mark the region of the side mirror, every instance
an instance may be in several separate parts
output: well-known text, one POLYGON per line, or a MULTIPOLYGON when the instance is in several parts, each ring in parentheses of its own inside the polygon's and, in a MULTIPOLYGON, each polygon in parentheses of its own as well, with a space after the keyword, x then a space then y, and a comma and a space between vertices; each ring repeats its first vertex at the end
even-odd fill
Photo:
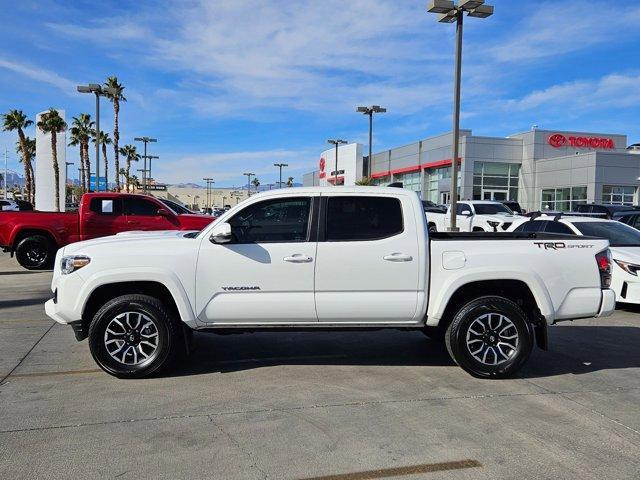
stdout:
POLYGON ((157 211, 157 215, 160 216, 165 217, 169 217, 171 216, 168 210, 164 208, 159 208, 157 211))
POLYGON ((214 228, 209 240, 213 243, 221 244, 228 243, 232 240, 232 232, 231 225, 225 222, 223 223, 217 224, 214 228))
POLYGON ((461 215, 466 216, 472 216, 472 214, 470 210, 463 210, 461 213, 461 215))

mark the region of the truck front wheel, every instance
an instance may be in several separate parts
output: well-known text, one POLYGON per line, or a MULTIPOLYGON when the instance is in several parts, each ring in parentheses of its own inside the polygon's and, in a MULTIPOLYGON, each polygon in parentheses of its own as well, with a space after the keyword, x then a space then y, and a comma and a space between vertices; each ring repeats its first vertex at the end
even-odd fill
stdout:
POLYGON ((445 341, 449 353, 456 363, 471 375, 482 378, 505 378, 514 375, 527 361, 533 346, 534 331, 525 313, 517 304, 506 298, 498 296, 483 296, 470 301, 456 313, 446 332, 445 341))
POLYGON ((43 235, 34 234, 26 237, 19 241, 15 249, 16 259, 21 266, 29 270, 41 270, 51 268, 55 257, 55 247, 49 239, 43 235))
POLYGON ((145 295, 134 294, 117 297, 107 302, 94 316, 89 327, 89 347, 94 360, 106 372, 119 378, 140 378, 152 375, 170 364, 179 346, 178 329, 165 306, 158 299, 145 295))

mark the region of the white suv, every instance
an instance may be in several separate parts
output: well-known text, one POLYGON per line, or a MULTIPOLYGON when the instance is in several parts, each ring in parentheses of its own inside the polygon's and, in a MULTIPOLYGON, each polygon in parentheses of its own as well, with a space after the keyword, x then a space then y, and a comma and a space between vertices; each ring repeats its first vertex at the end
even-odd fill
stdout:
POLYGON ((611 288, 615 291, 617 302, 640 304, 640 279, 638 275, 640 268, 640 232, 634 228, 617 221, 598 218, 570 216, 564 217, 560 215, 554 216, 542 215, 537 217, 519 220, 512 225, 509 231, 514 232, 537 232, 579 235, 609 239, 613 262, 612 281, 611 288))

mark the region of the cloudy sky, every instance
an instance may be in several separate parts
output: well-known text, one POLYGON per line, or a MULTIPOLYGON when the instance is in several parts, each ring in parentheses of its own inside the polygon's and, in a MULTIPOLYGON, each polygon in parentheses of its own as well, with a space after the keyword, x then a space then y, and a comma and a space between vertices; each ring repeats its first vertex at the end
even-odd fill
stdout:
MULTIPOLYGON (((153 177, 166 182, 199 182, 203 176, 212 176, 219 186, 243 184, 242 171, 256 171, 263 184, 276 180, 275 161, 289 163, 288 173, 300 181, 303 173, 314 169, 328 138, 339 137, 367 144, 367 119, 353 112, 357 104, 381 104, 389 112, 376 118, 374 151, 386 149, 450 130, 452 90, 454 26, 437 23, 435 16, 425 12, 426 0, 268 0, 108 1, 0 0, 3 21, 0 33, 0 112, 16 107, 31 115, 52 106, 66 109, 68 118, 81 112, 93 113, 93 99, 75 92, 76 84, 100 82, 109 75, 117 75, 126 88, 127 102, 121 110, 121 143, 131 143, 134 136, 149 135, 160 139, 151 152, 162 157, 154 165, 153 177)), ((616 11, 596 11, 590 1, 493 0, 495 15, 488 19, 466 20, 463 65, 463 128, 472 128, 475 134, 505 136, 537 125, 542 128, 627 133, 631 142, 640 142, 640 1, 616 0, 616 11)), ((9 164, 15 168, 14 135, 0 135, 0 149, 10 148, 9 164)), ((112 111, 105 103, 102 126, 111 129, 112 111)), ((68 160, 74 161, 78 153, 69 147, 68 160)))

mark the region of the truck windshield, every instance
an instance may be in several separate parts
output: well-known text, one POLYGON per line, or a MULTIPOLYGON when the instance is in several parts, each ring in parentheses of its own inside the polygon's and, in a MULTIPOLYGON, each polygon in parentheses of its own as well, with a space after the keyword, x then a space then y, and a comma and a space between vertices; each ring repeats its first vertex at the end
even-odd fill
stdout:
POLYGON ((509 209, 509 208, 502 204, 478 204, 478 203, 474 205, 476 215, 477 214, 484 215, 507 214, 513 214, 513 211, 509 209))
POLYGON ((603 222, 575 222, 573 225, 584 235, 605 238, 609 240, 611 246, 640 246, 640 231, 625 224, 613 221, 609 222, 601 221, 603 222))

